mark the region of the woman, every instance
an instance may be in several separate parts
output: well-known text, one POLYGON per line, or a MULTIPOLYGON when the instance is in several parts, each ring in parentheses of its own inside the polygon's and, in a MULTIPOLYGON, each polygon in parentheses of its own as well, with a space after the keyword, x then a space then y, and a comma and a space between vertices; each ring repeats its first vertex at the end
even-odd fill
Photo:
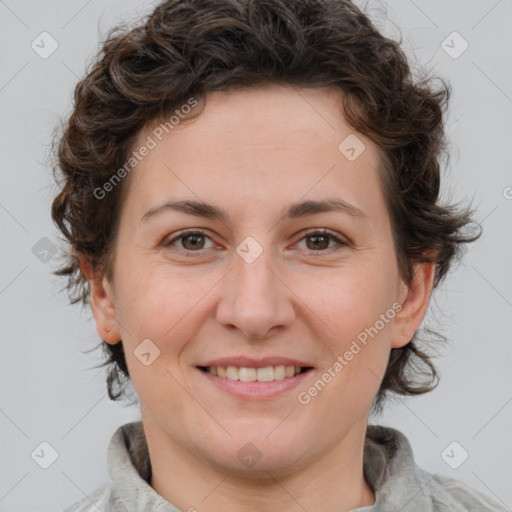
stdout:
POLYGON ((58 146, 58 162, 63 188, 52 206, 52 216, 73 248, 58 275, 67 276, 72 302, 90 303, 111 370, 107 381, 110 398, 121 399, 130 381, 140 401, 142 421, 124 425, 114 435, 108 449, 108 468, 112 481, 67 511, 293 511, 505 511, 491 499, 451 478, 427 473, 415 464, 408 440, 395 429, 368 425, 369 412, 381 410, 386 396, 422 394, 436 387, 437 373, 416 333, 425 315, 433 289, 442 281, 462 246, 480 235, 460 233, 471 221, 472 211, 439 204, 440 163, 445 145, 443 114, 449 95, 448 86, 435 91, 428 79, 414 80, 399 45, 381 35, 362 12, 347 0, 173 0, 161 3, 143 24, 131 30, 111 33, 88 76, 77 85, 74 109, 58 146))

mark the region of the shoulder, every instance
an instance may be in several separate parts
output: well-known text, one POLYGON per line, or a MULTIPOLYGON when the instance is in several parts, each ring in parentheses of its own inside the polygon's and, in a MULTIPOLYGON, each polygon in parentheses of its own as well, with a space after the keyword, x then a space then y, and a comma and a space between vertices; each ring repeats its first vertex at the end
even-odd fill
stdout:
POLYGON ((405 435, 390 427, 369 425, 365 442, 364 472, 366 477, 376 492, 376 506, 372 510, 400 510, 404 512, 466 512, 508 512, 507 508, 493 499, 458 480, 438 473, 433 474, 422 469, 415 462, 411 445, 405 435))
POLYGON ((431 481, 430 488, 430 493, 433 505, 433 509, 437 511, 478 512, 508 512, 507 508, 488 496, 472 488, 461 481, 444 475, 435 475, 422 471, 431 481))
POLYGON ((122 512, 122 509, 116 508, 115 490, 112 484, 104 484, 89 495, 70 505, 61 512, 98 512, 99 509, 103 512, 122 512))

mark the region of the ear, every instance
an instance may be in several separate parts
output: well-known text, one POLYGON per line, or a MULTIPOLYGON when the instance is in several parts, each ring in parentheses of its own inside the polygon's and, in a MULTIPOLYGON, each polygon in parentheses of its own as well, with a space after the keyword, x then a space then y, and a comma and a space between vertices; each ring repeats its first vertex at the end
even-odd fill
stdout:
POLYGON ((114 296, 112 284, 108 280, 103 273, 93 271, 89 262, 80 256, 80 269, 83 275, 85 276, 89 283, 91 303, 97 331, 101 339, 108 343, 113 345, 121 341, 121 334, 116 318, 114 296))
POLYGON ((409 343, 423 320, 427 311, 433 289, 435 274, 435 262, 430 263, 419 263, 414 266, 414 273, 412 281, 408 286, 401 280, 399 294, 399 301, 403 308, 396 314, 393 325, 393 332, 391 342, 391 348, 400 348, 409 343))

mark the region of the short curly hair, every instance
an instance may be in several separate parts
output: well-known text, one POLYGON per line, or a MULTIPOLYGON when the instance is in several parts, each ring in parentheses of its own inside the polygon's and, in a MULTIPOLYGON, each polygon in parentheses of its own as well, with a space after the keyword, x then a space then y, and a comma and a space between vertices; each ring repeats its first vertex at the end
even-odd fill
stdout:
MULTIPOLYGON (((91 303, 88 282, 80 268, 80 259, 112 278, 112 258, 119 222, 119 213, 128 179, 124 180, 99 201, 94 193, 127 161, 137 136, 153 122, 164 119, 192 97, 204 100, 209 92, 276 84, 304 87, 336 87, 343 92, 343 109, 347 122, 356 130, 368 136, 383 151, 383 168, 380 178, 392 226, 398 269, 404 281, 410 283, 415 262, 435 262, 435 288, 441 282, 464 244, 476 240, 482 233, 463 233, 463 228, 474 222, 469 206, 440 204, 440 169, 449 154, 443 119, 452 89, 442 78, 438 88, 431 83, 436 79, 422 69, 416 77, 399 43, 381 34, 366 15, 349 0, 171 0, 163 2, 136 27, 117 26, 109 32, 85 77, 76 85, 73 109, 59 139, 54 141, 54 176, 62 187, 52 204, 52 217, 72 250, 65 251, 64 261, 54 274, 66 277, 70 303, 91 303)), ((418 331, 406 346, 391 350, 388 366, 372 408, 379 411, 387 394, 415 395, 435 389, 440 377, 425 346, 427 339, 419 340, 418 331)), ((109 397, 114 401, 124 396, 129 378, 122 342, 112 345, 102 342, 107 358, 101 366, 109 366, 107 385, 109 397)), ((444 337, 427 328, 426 332, 445 342, 444 337)))

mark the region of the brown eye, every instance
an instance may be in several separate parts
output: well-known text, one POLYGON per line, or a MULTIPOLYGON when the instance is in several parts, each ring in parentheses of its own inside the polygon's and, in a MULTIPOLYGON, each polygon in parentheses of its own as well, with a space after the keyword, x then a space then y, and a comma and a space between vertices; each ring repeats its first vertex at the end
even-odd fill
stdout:
POLYGON ((183 250, 189 252, 196 252, 209 247, 205 247, 205 241, 210 238, 205 235, 203 231, 185 231, 178 234, 172 238, 164 242, 164 246, 170 249, 175 248, 183 250), (180 242, 178 246, 178 241, 180 242))
POLYGON ((308 248, 315 250, 318 249, 324 249, 328 248, 330 239, 329 236, 323 235, 314 235, 306 237, 308 241, 312 241, 312 243, 307 243, 308 248))
POLYGON ((349 244, 333 234, 325 230, 317 231, 311 232, 306 234, 302 240, 306 240, 306 246, 308 250, 319 252, 330 252, 331 250, 335 251, 343 248, 349 244), (335 242, 338 247, 334 246, 329 247, 330 242, 335 242))
POLYGON ((183 247, 186 249, 192 249, 190 250, 198 249, 202 249, 204 245, 204 236, 201 234, 192 234, 181 237, 183 247))

